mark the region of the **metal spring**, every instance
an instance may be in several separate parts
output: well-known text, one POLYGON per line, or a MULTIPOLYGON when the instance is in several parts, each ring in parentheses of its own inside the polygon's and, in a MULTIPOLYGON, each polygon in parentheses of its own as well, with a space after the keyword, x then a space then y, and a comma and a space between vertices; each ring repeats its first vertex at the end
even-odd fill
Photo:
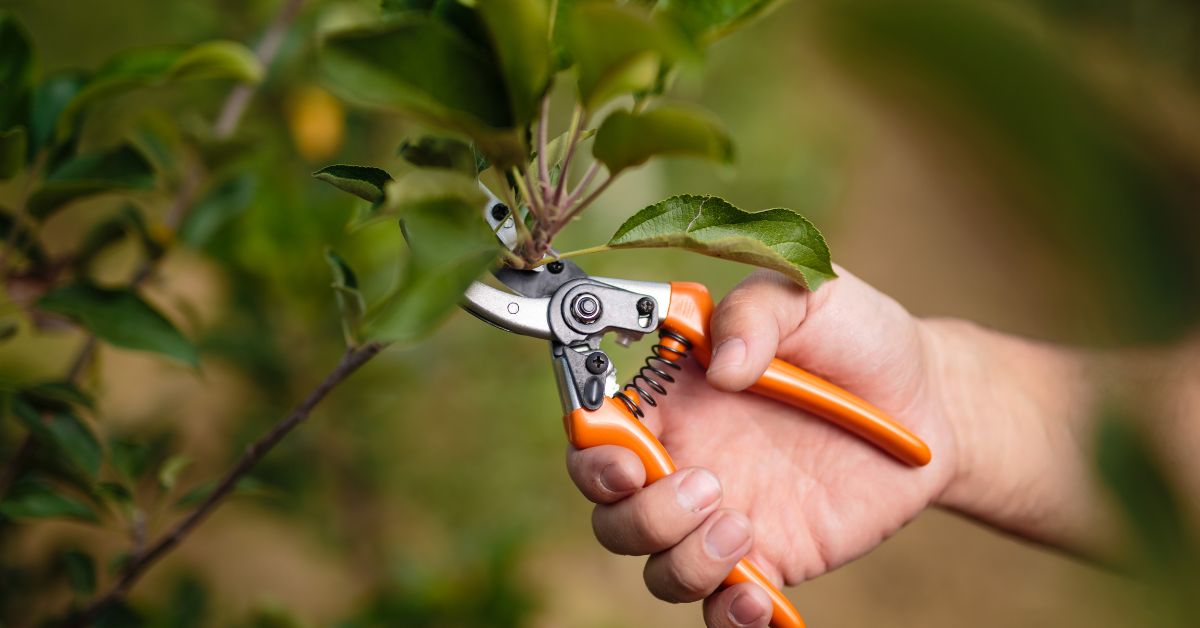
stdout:
POLYGON ((661 343, 651 346, 652 355, 646 358, 645 364, 620 393, 613 396, 624 404, 636 418, 643 418, 645 414, 638 402, 624 392, 630 390, 636 391, 638 398, 653 407, 658 405, 654 392, 665 397, 668 393, 665 384, 670 384, 676 381, 675 377, 664 368, 679 371, 683 368, 676 362, 687 357, 692 345, 688 340, 674 331, 664 329, 660 331, 660 338, 668 338, 678 343, 682 350, 667 346, 661 343), (640 379, 646 387, 639 384, 640 379))

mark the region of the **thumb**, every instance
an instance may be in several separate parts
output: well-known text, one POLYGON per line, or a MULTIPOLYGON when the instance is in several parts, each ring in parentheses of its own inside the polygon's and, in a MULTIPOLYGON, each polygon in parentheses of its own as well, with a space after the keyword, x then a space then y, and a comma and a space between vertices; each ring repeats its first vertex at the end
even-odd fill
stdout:
POLYGON ((709 325, 714 351, 707 373, 708 382, 715 388, 731 392, 746 389, 760 378, 776 354, 780 339, 803 321, 809 292, 777 272, 756 271, 729 293, 715 309, 709 325))

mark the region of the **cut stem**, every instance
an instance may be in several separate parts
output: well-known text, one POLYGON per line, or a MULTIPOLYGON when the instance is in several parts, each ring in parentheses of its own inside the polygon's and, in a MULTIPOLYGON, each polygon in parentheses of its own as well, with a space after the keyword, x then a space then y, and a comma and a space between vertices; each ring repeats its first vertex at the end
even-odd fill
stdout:
POLYGON ((544 258, 533 265, 532 268, 538 267, 550 262, 575 257, 614 250, 614 248, 608 245, 598 245, 557 254, 544 258))

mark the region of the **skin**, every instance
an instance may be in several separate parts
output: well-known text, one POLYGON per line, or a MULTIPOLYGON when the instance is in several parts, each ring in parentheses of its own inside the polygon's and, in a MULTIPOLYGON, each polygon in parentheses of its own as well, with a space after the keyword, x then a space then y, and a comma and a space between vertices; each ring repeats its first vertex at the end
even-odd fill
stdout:
POLYGON ((703 600, 707 626, 767 626, 771 607, 765 593, 751 584, 716 590, 735 563, 747 555, 777 584, 794 585, 821 575, 867 553, 928 507, 948 508, 1011 533, 1072 552, 1104 557, 1116 527, 1087 469, 1093 404, 1091 359, 1081 353, 995 333, 958 320, 913 318, 903 307, 841 268, 839 278, 810 293, 769 270, 753 273, 717 306, 710 325, 716 354, 706 375, 690 360, 671 391, 671 401, 648 413, 645 422, 671 453, 681 471, 645 488, 645 470, 632 451, 612 445, 568 452, 568 471, 583 494, 596 504, 592 523, 599 543, 616 554, 649 555, 644 572, 646 586, 656 596, 671 603, 703 600), (924 468, 908 468, 855 437, 793 408, 750 394, 732 394, 753 384, 776 355, 871 401, 926 440, 935 459, 924 468))

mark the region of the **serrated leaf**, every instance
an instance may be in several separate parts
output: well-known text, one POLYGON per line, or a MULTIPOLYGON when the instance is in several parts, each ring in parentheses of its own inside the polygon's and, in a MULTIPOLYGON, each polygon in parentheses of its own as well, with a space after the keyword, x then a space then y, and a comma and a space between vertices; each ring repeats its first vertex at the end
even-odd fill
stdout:
POLYGON ((474 177, 479 171, 478 153, 468 143, 452 138, 425 135, 414 141, 407 139, 399 146, 397 153, 409 163, 420 168, 436 168, 453 170, 474 177))
POLYGON ((603 163, 613 175, 623 170, 640 165, 657 156, 693 156, 721 162, 731 162, 733 154, 732 141, 717 120, 707 113, 684 107, 668 106, 641 113, 633 113, 622 110, 615 111, 606 118, 598 130, 593 147, 593 156, 603 163))
POLYGON ((190 458, 184 455, 174 455, 166 459, 159 469, 158 478, 159 485, 165 490, 169 491, 176 485, 180 474, 193 462, 190 458))
POLYGON ((69 550, 61 556, 61 563, 72 591, 81 596, 89 596, 94 593, 96 586, 96 579, 95 562, 91 556, 79 550, 69 550))
POLYGON ((353 165, 332 165, 321 169, 313 174, 314 178, 318 179, 370 202, 377 207, 384 199, 386 185, 393 180, 390 174, 378 168, 353 165))
POLYGON ((23 127, 17 127, 4 131, 0 131, 0 180, 5 180, 10 178, 20 171, 25 159, 27 148, 27 133, 23 127))
POLYGON ((321 57, 323 71, 335 89, 349 99, 394 110, 437 127, 461 132, 472 138, 477 146, 494 161, 507 165, 519 164, 526 151, 508 100, 501 72, 489 49, 465 38, 451 26, 431 16, 418 13, 408 13, 378 25, 348 29, 331 34, 324 41, 321 57))
POLYGON ((537 117, 539 102, 549 86, 552 68, 548 8, 544 2, 539 0, 478 0, 476 7, 489 33, 505 82, 513 116, 517 125, 524 127, 537 117))
POLYGON ((609 100, 618 96, 651 90, 657 82, 662 66, 676 56, 677 49, 666 32, 644 12, 633 7, 604 3, 580 3, 575 9, 569 20, 569 32, 566 42, 567 51, 578 67, 578 86, 581 102, 586 109, 594 111, 609 100))
POLYGON ((347 262, 332 250, 327 250, 325 257, 331 269, 333 278, 331 286, 334 290, 340 314, 345 340, 348 346, 356 346, 358 342, 358 330, 361 325, 365 315, 366 307, 365 301, 358 287, 357 277, 347 262))
POLYGON ((207 243, 227 224, 247 209, 255 197, 257 189, 257 179, 252 173, 240 173, 212 188, 194 206, 179 229, 178 239, 194 247, 201 247, 207 243))
POLYGON ((741 262, 778 271, 814 291, 825 281, 836 277, 831 262, 828 248, 822 235, 807 219, 788 209, 779 208, 756 212, 746 212, 717 197, 684 195, 672 197, 643 209, 625 221, 607 244, 613 248, 678 247, 714 257, 741 262))
POLYGON ((369 314, 362 333, 366 338, 379 341, 411 343, 427 335, 455 309, 467 287, 497 259, 500 253, 494 234, 479 217, 481 203, 467 203, 460 199, 449 198, 442 200, 417 203, 406 208, 403 221, 405 236, 410 246, 410 257, 397 290, 369 314))
POLYGON ((62 164, 46 177, 41 187, 34 192, 28 203, 28 211, 34 217, 43 220, 68 203, 99 194, 124 191, 150 189, 155 186, 154 168, 140 152, 126 144, 111 150, 80 155, 62 164))
POLYGON ((13 519, 70 518, 94 522, 98 520, 95 514, 89 506, 59 491, 50 485, 40 480, 26 478, 15 483, 11 486, 6 497, 0 503, 0 515, 13 519))
POLYGON ((13 402, 13 413, 40 441, 55 448, 76 469, 83 472, 93 481, 97 475, 103 458, 101 446, 89 427, 84 424, 81 419, 66 408, 37 408, 29 399, 19 395, 13 402))
POLYGON ((14 126, 24 123, 29 102, 29 92, 32 80, 34 59, 32 48, 28 34, 21 24, 7 11, 0 11, 0 131, 6 130, 14 126))
POLYGON ((239 43, 226 41, 205 42, 189 49, 173 48, 155 48, 132 51, 116 56, 98 70, 74 96, 60 115, 57 126, 57 134, 60 139, 66 136, 85 110, 104 99, 139 88, 162 85, 174 81, 225 79, 251 83, 261 80, 263 73, 261 64, 252 52, 239 43))
POLYGON ((170 321, 130 289, 108 289, 85 283, 72 283, 57 289, 42 297, 36 304, 40 309, 62 315, 77 321, 102 340, 119 347, 156 352, 172 357, 193 366, 197 365, 199 357, 196 349, 170 321))

